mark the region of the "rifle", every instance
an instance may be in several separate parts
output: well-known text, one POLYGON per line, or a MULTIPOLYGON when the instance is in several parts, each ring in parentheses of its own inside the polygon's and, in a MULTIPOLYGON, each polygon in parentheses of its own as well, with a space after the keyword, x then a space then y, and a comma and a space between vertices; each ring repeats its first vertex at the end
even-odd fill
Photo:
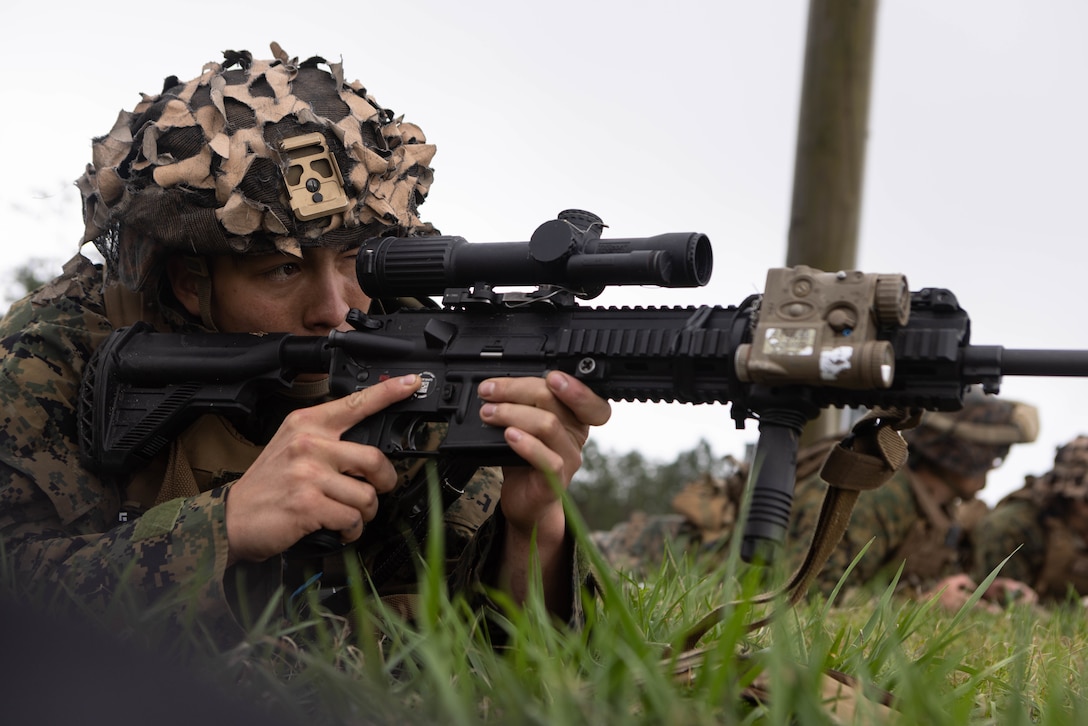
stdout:
POLYGON ((350 312, 351 331, 331 331, 327 336, 157 333, 144 323, 117 330, 97 349, 80 391, 80 447, 85 466, 106 476, 130 472, 148 462, 197 416, 211 412, 234 418, 259 418, 270 393, 289 390, 299 373, 328 373, 332 396, 343 396, 394 375, 420 373, 424 383, 415 395, 345 431, 342 438, 377 447, 392 459, 423 457, 463 468, 524 464, 506 445, 501 430, 482 423, 476 388, 483 379, 498 376, 540 376, 555 368, 575 376, 608 400, 728 404, 737 429, 756 419, 760 431, 750 478, 751 503, 740 554, 747 561, 771 561, 789 526, 799 436, 805 424, 826 407, 958 410, 971 384, 997 394, 1003 375, 1088 376, 1088 350, 1019 350, 970 344, 970 318, 949 289, 927 288, 911 292, 903 275, 821 271, 805 266, 769 270, 765 290, 731 306, 593 308, 577 301, 596 297, 609 285, 703 286, 713 270, 711 241, 700 233, 675 233, 646 238, 601 239, 602 221, 590 213, 569 209, 539 227, 528 242, 473 244, 460 237, 378 238, 366 242, 357 253, 357 274, 362 290, 375 301, 411 297, 431 304, 385 311, 350 312), (449 426, 437 448, 421 443, 433 423, 449 426), (512 286, 536 287, 528 292, 496 290, 512 286), (426 299, 441 295, 442 307, 426 299))

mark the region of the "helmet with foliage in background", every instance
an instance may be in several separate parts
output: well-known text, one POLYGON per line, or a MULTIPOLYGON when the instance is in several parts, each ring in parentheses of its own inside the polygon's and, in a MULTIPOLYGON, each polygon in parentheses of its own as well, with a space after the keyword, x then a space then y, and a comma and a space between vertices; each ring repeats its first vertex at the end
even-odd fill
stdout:
POLYGON ((380 106, 358 81, 345 83, 342 65, 317 57, 300 62, 272 43, 272 60, 255 60, 249 51, 226 51, 222 62, 207 63, 198 77, 185 83, 169 76, 160 95, 145 96, 133 111, 122 111, 110 133, 93 141, 93 160, 77 183, 82 194, 85 231, 82 242, 93 242, 105 258, 108 274, 130 290, 147 290, 161 277, 164 261, 172 255, 240 254, 278 252, 300 256, 303 247, 324 246, 347 249, 379 234, 415 235, 434 234, 433 228, 419 219, 417 208, 426 198, 434 174, 429 165, 435 151, 419 128, 380 106))
POLYGON ((1031 494, 1033 499, 1045 510, 1059 509, 1071 501, 1088 501, 1088 436, 1080 435, 1057 449, 1052 469, 1041 476, 1026 476, 1026 488, 1031 494))
POLYGON ((1034 406, 1014 401, 1000 399, 995 396, 972 390, 965 398, 963 408, 953 412, 926 412, 918 426, 903 432, 910 448, 910 465, 915 468, 920 462, 967 476, 980 475, 1000 466, 1013 444, 1035 441, 1039 431, 1038 411, 1034 406))

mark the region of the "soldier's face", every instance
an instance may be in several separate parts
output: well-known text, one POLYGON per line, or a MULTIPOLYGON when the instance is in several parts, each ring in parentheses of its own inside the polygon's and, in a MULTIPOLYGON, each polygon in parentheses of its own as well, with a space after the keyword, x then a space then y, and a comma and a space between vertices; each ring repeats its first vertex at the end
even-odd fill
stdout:
MULTIPOLYGON (((221 332, 245 332, 292 333, 302 335, 323 335, 334 329, 347 329, 346 314, 353 307, 366 311, 370 301, 359 287, 355 272, 356 249, 343 250, 312 248, 303 250, 301 258, 281 253, 263 255, 217 256, 208 261, 212 292, 211 307, 213 321, 221 332)), ((199 300, 184 293, 177 295, 191 314, 199 316, 199 300)))
POLYGON ((930 465, 923 467, 922 472, 929 484, 932 493, 940 503, 948 503, 958 498, 965 501, 974 498, 985 486, 987 473, 964 474, 942 467, 930 465))
POLYGON ((972 499, 980 492, 984 489, 987 479, 986 473, 968 475, 952 473, 947 473, 948 483, 950 487, 960 499, 966 500, 972 499))

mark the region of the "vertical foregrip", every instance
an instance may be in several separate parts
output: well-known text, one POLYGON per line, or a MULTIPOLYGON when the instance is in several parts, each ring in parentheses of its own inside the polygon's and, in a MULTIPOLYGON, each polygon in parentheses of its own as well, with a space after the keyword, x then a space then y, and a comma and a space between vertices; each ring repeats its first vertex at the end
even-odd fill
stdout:
POLYGON ((796 465, 799 437, 805 422, 804 417, 793 412, 780 411, 761 415, 760 434, 750 472, 749 483, 752 488, 751 503, 741 546, 741 558, 748 563, 771 564, 785 540, 789 525, 796 474, 796 465))

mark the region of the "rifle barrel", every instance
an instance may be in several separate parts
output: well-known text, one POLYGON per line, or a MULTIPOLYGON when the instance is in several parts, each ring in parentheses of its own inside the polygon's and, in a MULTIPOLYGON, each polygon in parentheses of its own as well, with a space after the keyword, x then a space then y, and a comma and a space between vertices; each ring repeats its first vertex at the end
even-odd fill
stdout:
POLYGON ((1088 376, 1088 350, 1070 350, 1058 349, 1054 350, 1036 349, 1004 349, 1000 361, 1001 374, 1007 375, 1074 377, 1088 376))

